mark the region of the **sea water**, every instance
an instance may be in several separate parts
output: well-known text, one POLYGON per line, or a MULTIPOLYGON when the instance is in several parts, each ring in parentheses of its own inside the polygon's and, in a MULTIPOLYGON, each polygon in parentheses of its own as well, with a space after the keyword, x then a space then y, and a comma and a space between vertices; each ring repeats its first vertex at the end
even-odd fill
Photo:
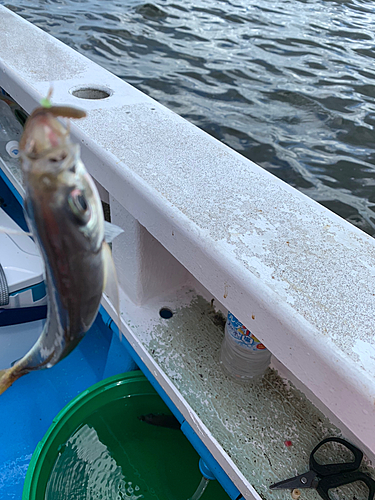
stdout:
POLYGON ((375 143, 374 138, 375 116, 375 9, 373 0, 224 0, 186 0, 180 3, 173 0, 127 0, 123 1, 69 0, 31 2, 27 0, 0 0, 0 4, 4 4, 25 18, 152 97, 253 161, 370 234, 375 236, 375 143))

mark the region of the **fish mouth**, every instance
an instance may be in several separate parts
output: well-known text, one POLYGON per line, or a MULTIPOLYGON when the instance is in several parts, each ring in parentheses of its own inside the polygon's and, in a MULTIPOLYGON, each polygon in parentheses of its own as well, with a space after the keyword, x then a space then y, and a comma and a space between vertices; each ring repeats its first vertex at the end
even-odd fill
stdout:
MULTIPOLYGON (((71 145, 69 126, 66 126, 57 119, 58 117, 73 118, 80 118, 87 115, 84 111, 73 108, 61 106, 53 106, 50 108, 36 108, 28 118, 20 143, 20 148, 21 154, 32 160, 36 160, 49 155, 58 153, 62 155, 63 149, 67 150, 71 145)), ((63 160, 62 156, 57 162, 63 160)))
POLYGON ((37 155, 29 155, 24 152, 21 152, 22 164, 22 168, 24 175, 27 175, 30 183, 32 178, 36 179, 42 176, 44 178, 50 178, 50 184, 54 184, 58 180, 62 183, 61 173, 70 171, 75 175, 76 163, 79 154, 80 148, 78 144, 73 144, 70 141, 56 148, 50 148, 43 151, 37 155))

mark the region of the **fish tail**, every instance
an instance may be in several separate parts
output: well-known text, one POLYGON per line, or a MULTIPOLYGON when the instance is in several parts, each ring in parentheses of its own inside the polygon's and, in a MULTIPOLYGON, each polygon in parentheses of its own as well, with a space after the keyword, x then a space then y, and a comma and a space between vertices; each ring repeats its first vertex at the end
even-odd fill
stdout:
POLYGON ((22 371, 21 373, 17 371, 13 367, 5 370, 0 370, 0 395, 4 392, 21 376, 22 376, 22 371))

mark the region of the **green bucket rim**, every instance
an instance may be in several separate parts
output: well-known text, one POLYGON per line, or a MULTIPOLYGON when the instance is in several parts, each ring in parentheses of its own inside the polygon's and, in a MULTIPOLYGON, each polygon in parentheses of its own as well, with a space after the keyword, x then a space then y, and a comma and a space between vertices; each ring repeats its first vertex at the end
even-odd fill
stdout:
POLYGON ((42 471, 42 467, 45 459, 50 448, 58 434, 64 426, 72 417, 77 412, 100 394, 108 390, 133 382, 147 383, 147 388, 152 395, 157 393, 145 376, 137 371, 118 374, 105 379, 91 386, 87 389, 79 394, 64 406, 64 408, 56 415, 41 441, 39 441, 34 451, 26 473, 22 496, 22 500, 37 500, 36 493, 37 488, 42 471))

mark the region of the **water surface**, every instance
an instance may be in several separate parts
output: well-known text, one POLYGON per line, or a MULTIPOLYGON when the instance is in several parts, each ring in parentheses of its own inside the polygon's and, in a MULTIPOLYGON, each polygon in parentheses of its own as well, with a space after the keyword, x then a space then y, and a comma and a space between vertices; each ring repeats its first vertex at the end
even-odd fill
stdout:
MULTIPOLYGON (((194 492, 201 479, 198 463, 199 456, 180 429, 149 424, 156 419, 163 420, 166 411, 170 414, 167 408, 158 395, 148 394, 132 394, 115 400, 116 392, 112 387, 112 399, 103 395, 80 406, 81 424, 69 435, 78 418, 74 412, 58 436, 51 439, 40 480, 38 493, 45 487, 44 500, 187 500, 194 492)), ((205 494, 206 500, 229 500, 228 496, 217 481, 211 481, 205 494)))
POLYGON ((375 7, 372 0, 184 0, 161 0, 157 3, 146 3, 139 0, 116 1, 82 0, 14 0, 7 2, 0 0, 5 5, 141 90, 298 189, 370 234, 375 234, 375 7))

